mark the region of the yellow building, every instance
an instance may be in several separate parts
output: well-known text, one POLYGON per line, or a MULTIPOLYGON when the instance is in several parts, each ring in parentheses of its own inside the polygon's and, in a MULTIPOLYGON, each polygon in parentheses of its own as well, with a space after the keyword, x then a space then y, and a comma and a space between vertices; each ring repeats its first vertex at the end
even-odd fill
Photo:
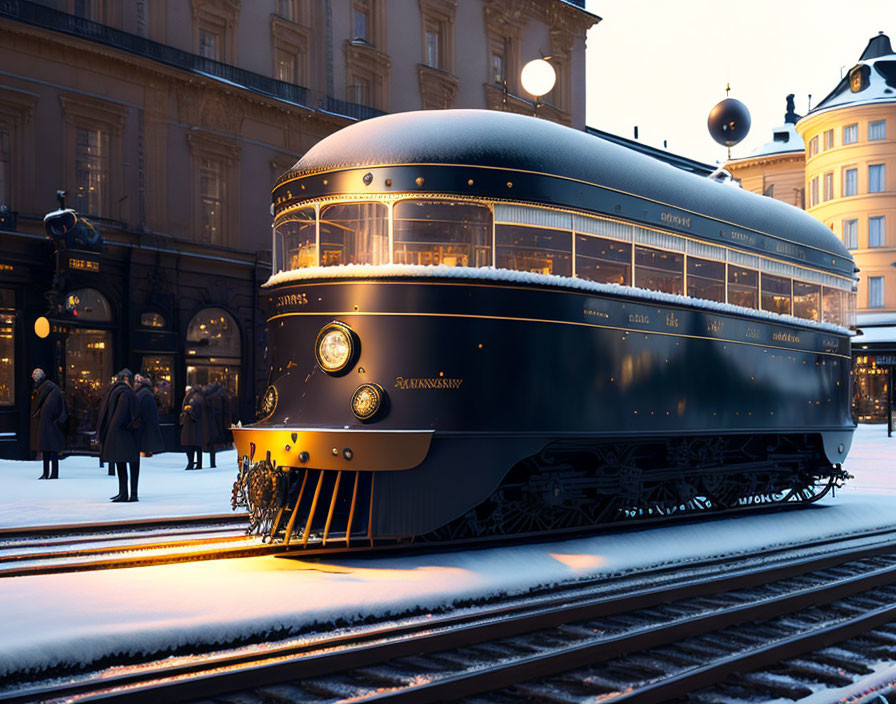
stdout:
POLYGON ((806 209, 837 233, 852 252, 859 270, 857 316, 860 333, 853 341, 857 388, 856 413, 861 421, 880 421, 886 419, 893 365, 896 361, 896 189, 896 55, 887 36, 881 33, 869 42, 856 65, 851 68, 830 94, 795 125, 806 144, 806 209))

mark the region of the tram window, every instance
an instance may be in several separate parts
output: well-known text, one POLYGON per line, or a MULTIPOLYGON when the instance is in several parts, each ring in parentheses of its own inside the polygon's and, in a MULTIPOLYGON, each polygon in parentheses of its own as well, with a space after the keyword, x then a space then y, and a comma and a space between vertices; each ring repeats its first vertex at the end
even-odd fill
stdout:
POLYGON ((844 325, 844 292, 840 289, 828 287, 823 287, 822 296, 823 306, 822 311, 823 321, 839 325, 844 325))
POLYGON ((792 292, 791 279, 786 278, 769 274, 763 274, 761 278, 761 306, 762 310, 783 314, 791 314, 791 308, 792 292))
POLYGON ((820 320, 821 302, 821 287, 818 285, 793 280, 793 314, 797 317, 816 321, 820 320))
POLYGON ((320 266, 329 266, 349 264, 362 264, 375 265, 388 263, 388 218, 385 204, 377 202, 364 202, 331 205, 322 209, 320 215, 320 266))
POLYGON ((463 266, 477 267, 490 266, 492 262, 491 243, 492 218, 490 209, 485 205, 447 201, 417 201, 407 200, 396 203, 393 210, 393 263, 401 264, 463 266))
POLYGON ((576 234, 576 276, 600 283, 613 283, 623 285, 631 285, 631 244, 598 237, 576 234))
POLYGON ((15 341, 15 324, 14 293, 13 289, 0 289, 0 406, 12 406, 15 402, 15 369, 14 365, 15 341))
POLYGON ((725 263, 689 256, 687 260, 687 296, 721 302, 725 302, 725 263))
POLYGON ((683 294, 683 274, 684 254, 664 251, 641 246, 635 246, 635 286, 640 288, 676 294, 683 294))
POLYGON ((502 224, 495 227, 496 251, 496 266, 500 268, 554 275, 571 276, 571 262, 572 232, 515 225, 506 225, 502 224))
POLYGON ((754 270, 735 266, 728 264, 728 303, 748 308, 758 309, 758 273, 754 270))
POLYGON ((275 225, 274 271, 288 271, 317 265, 316 252, 316 228, 314 208, 304 208, 289 213, 275 225))

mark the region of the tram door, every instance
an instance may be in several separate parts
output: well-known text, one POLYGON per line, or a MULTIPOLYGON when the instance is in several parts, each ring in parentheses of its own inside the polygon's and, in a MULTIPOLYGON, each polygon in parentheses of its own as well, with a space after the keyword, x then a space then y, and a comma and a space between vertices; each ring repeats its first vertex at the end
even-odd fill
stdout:
POLYGON ((93 289, 78 289, 67 294, 64 299, 65 307, 77 324, 69 323, 66 328, 62 366, 63 372, 62 381, 69 417, 66 428, 68 450, 87 451, 91 449, 91 439, 96 426, 102 398, 109 386, 113 372, 113 337, 111 329, 102 329, 107 326, 111 327, 112 317, 108 302, 102 294, 93 289))

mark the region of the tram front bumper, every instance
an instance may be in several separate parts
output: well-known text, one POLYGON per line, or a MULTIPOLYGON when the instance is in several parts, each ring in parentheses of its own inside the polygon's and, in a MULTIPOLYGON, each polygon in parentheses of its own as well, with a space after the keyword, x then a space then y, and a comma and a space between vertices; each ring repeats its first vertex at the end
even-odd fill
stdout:
POLYGON ((251 463, 267 459, 279 467, 302 467, 325 470, 360 471, 392 471, 412 469, 422 463, 429 450, 434 430, 390 430, 294 428, 231 427, 239 458, 248 457, 251 463))

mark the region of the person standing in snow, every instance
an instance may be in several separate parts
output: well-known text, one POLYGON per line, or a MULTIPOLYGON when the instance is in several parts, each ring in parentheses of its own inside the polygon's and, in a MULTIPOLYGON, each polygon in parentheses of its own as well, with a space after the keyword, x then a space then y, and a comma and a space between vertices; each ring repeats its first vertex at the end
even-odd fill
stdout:
POLYGON ((35 385, 31 407, 31 438, 32 450, 41 454, 43 462, 43 472, 39 479, 58 479, 59 461, 59 454, 65 447, 65 436, 63 425, 67 418, 64 395, 59 387, 47 378, 45 372, 37 367, 32 374, 32 379, 35 385))
POLYGON ((188 463, 185 470, 202 469, 203 420, 204 412, 204 401, 202 392, 200 387, 187 386, 180 416, 181 432, 180 442, 187 455, 188 463))
POLYGON ((139 473, 139 455, 137 431, 139 420, 139 414, 136 396, 132 387, 133 375, 128 369, 123 369, 115 377, 115 383, 106 398, 100 411, 96 434, 101 447, 101 459, 115 464, 119 487, 119 493, 110 499, 114 502, 138 502, 137 488, 139 473), (128 463, 131 471, 130 482, 131 492, 129 497, 128 490, 128 463))
POLYGON ((145 456, 150 458, 151 454, 164 451, 164 442, 162 437, 158 412, 158 407, 153 387, 149 379, 138 373, 135 377, 135 392, 138 403, 138 409, 140 421, 138 435, 138 446, 140 451, 145 456))

